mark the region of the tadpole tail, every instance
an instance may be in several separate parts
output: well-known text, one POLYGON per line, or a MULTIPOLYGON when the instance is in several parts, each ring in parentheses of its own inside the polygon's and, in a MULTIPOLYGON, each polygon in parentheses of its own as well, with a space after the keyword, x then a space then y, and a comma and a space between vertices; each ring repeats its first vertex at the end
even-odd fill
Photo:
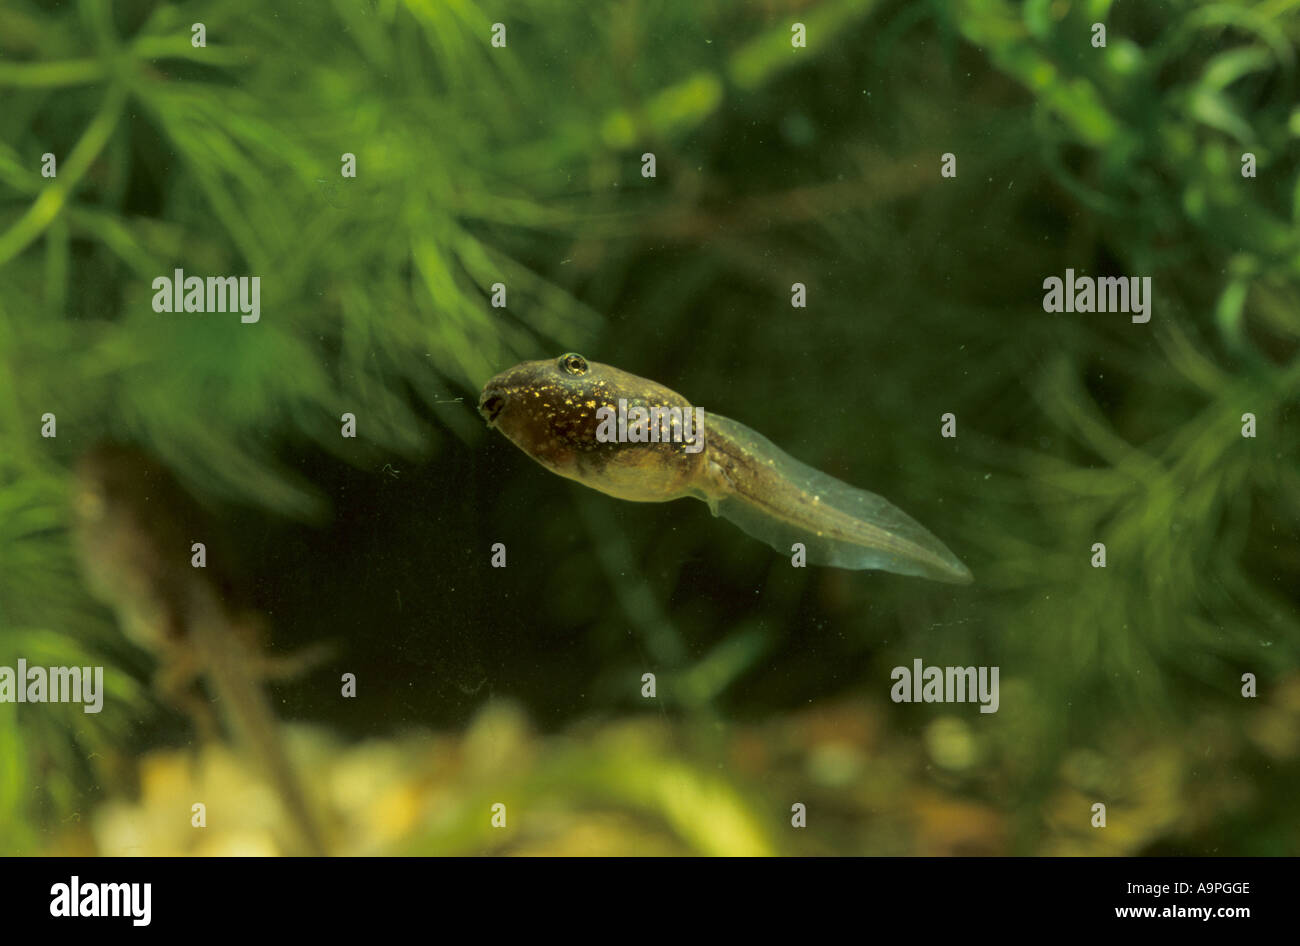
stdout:
POLYGON ((706 497, 716 514, 787 555, 796 542, 806 547, 808 563, 856 570, 875 569, 956 584, 969 584, 973 579, 970 570, 936 536, 882 496, 851 486, 795 459, 760 434, 734 420, 709 413, 706 418, 706 447, 724 485, 719 495, 706 497))

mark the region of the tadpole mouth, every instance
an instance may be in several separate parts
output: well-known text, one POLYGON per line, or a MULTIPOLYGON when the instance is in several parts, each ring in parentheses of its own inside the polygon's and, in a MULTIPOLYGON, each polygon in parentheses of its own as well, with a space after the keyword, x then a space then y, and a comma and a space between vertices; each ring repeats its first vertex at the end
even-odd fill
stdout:
POLYGON ((481 397, 478 409, 481 415, 487 420, 488 424, 492 425, 505 407, 506 399, 499 394, 493 392, 485 391, 481 397))

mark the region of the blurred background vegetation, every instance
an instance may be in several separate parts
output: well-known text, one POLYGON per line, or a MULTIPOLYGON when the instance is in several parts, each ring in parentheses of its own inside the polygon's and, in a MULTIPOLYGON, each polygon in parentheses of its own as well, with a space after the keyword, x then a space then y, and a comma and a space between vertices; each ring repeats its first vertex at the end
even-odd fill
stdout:
POLYGON ((71 706, 0 704, 0 852, 275 852, 252 782, 222 746, 195 751, 188 723, 149 691, 150 655, 132 648, 82 586, 68 537, 72 462, 104 437, 146 446, 231 525, 278 649, 334 640, 338 660, 275 691, 306 778, 331 811, 339 851, 425 853, 1297 853, 1300 755, 1300 186, 1299 3, 823 0, 621 2, 371 0, 7 3, 0 10, 0 663, 106 664, 110 694, 98 717, 71 706), (893 500, 942 537, 977 575, 969 589, 874 573, 798 569, 695 504, 626 505, 547 474, 481 423, 473 408, 482 382, 515 362, 573 350, 651 378, 759 430, 802 460, 893 500), (1000 666, 1002 708, 889 703, 890 669, 919 657, 928 664, 1000 666), (260 274, 262 317, 153 313, 151 281, 179 266, 189 274, 260 274), (1153 318, 1042 312, 1043 279, 1065 272, 1153 277, 1153 318), (228 809, 205 834, 187 827, 198 794, 228 809), (488 805, 509 803, 509 828, 490 829, 488 805), (358 674, 358 699, 338 697, 339 673, 358 674), (487 568, 492 542, 508 546, 508 569, 487 568), (808 829, 788 826, 793 802, 809 805, 808 829), (359 438, 339 437, 342 412, 357 414, 359 438), (941 440, 939 416, 955 412, 959 437, 941 440), (808 308, 790 308, 791 283, 808 285, 808 308), (1092 543, 1107 543, 1108 568, 1089 567, 1092 543), (644 672, 658 674, 658 699, 640 698, 644 672), (1096 801, 1109 805, 1108 828, 1089 826, 1096 801), (43 413, 58 415, 57 439, 39 436, 43 413), (509 287, 507 309, 488 305, 496 281, 509 287), (1259 698, 1241 697, 1244 672, 1259 676, 1259 698), (791 23, 807 24, 807 48, 791 47, 791 23), (357 155, 357 178, 340 177, 342 153, 357 155), (944 152, 957 155, 957 178, 939 177, 944 152), (1258 438, 1240 436, 1244 412, 1258 417, 1258 438), (657 178, 640 176, 645 151, 657 155, 657 178), (1242 153, 1255 154, 1258 177, 1241 177, 1242 153), (39 174, 45 152, 58 158, 56 179, 39 174), (205 24, 207 48, 191 46, 191 24, 205 24), (488 43, 499 19, 509 45, 488 43))

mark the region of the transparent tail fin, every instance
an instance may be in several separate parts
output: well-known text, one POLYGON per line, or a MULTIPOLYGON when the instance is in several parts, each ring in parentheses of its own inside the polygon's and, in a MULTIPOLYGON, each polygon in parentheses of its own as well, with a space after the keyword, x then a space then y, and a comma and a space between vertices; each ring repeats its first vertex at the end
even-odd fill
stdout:
POLYGON ((974 579, 970 571, 938 538, 905 513, 879 495, 850 486, 793 458, 760 434, 735 421, 709 413, 706 420, 706 439, 711 458, 718 464, 730 488, 712 504, 716 514, 787 555, 795 542, 804 543, 809 563, 851 569, 876 569, 952 583, 969 583, 974 579))

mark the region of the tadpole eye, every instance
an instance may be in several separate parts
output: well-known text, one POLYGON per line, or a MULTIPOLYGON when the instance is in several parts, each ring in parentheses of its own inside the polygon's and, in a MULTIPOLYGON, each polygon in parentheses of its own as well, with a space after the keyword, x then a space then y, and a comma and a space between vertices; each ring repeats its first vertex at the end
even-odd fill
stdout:
POLYGON ((559 367, 565 372, 572 375, 584 375, 588 370, 588 364, 584 358, 580 355, 575 353, 569 353, 562 356, 559 360, 559 367))

